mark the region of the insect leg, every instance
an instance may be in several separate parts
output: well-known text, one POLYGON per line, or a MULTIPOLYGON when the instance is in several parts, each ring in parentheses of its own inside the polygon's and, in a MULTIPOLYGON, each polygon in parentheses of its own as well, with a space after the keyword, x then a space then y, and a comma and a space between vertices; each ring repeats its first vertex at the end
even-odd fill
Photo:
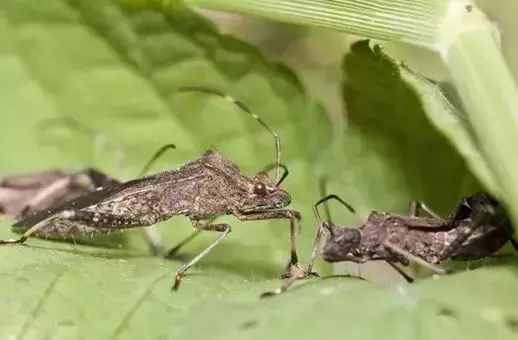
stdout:
POLYGON ((387 241, 382 244, 391 251, 397 254, 402 256, 407 259, 412 261, 431 270, 437 274, 443 275, 447 273, 446 270, 438 266, 428 262, 421 258, 412 254, 396 245, 387 241))
MULTIPOLYGON (((276 290, 263 293, 260 298, 269 297, 281 294, 287 291, 297 280, 306 278, 308 275, 307 271, 304 270, 298 266, 291 266, 290 271, 290 275, 283 282, 280 288, 276 289, 276 290)), ((317 274, 313 276, 318 276, 317 274)))
POLYGON ((252 220, 258 220, 281 219, 290 219, 290 238, 291 242, 290 265, 295 265, 298 263, 297 242, 297 235, 299 231, 298 221, 300 221, 301 217, 299 212, 291 210, 275 210, 273 211, 255 212, 243 214, 241 213, 237 213, 233 214, 241 221, 252 220))
POLYGON ((315 261, 318 256, 319 249, 320 247, 320 243, 323 232, 323 222, 319 224, 313 244, 313 246, 310 263, 308 267, 308 272, 311 273, 315 261))
MULTIPOLYGON (((189 236, 180 242, 168 251, 165 257, 170 258, 174 257, 177 252, 185 245, 195 238, 195 237, 201 233, 201 229, 200 226, 199 221, 192 221, 194 230, 189 236)), ((216 218, 212 218, 205 222, 205 225, 209 225, 212 224, 215 219, 216 218)))
POLYGON ((198 227, 200 229, 198 230, 215 231, 223 233, 211 244, 204 250, 191 260, 187 263, 180 267, 176 272, 175 277, 175 281, 172 289, 174 290, 178 289, 182 279, 185 275, 186 271, 190 269, 194 265, 198 262, 204 257, 216 246, 230 233, 231 229, 230 225, 226 224, 205 224, 198 227))
POLYGON ((298 279, 303 279, 309 276, 319 276, 318 273, 312 271, 313 266, 315 261, 317 257, 320 246, 320 242, 323 231, 323 224, 321 223, 317 229, 316 236, 314 242, 312 254, 310 263, 307 269, 308 270, 304 270, 297 265, 290 265, 288 269, 289 272, 281 287, 273 291, 266 292, 261 294, 261 298, 268 297, 281 294, 288 290, 298 279))
POLYGON ((201 230, 197 229, 198 230, 195 230, 186 238, 180 242, 175 246, 167 252, 166 258, 172 258, 179 250, 181 248, 196 237, 196 236, 200 234, 201 230))
POLYGON ((412 217, 416 217, 420 215, 419 213, 421 210, 428 214, 430 216, 437 219, 442 219, 442 217, 436 213, 429 207, 424 203, 420 201, 414 200, 410 202, 409 215, 412 217))
POLYGON ((297 244, 297 238, 300 231, 299 225, 297 219, 291 216, 290 221, 290 242, 291 246, 290 255, 290 260, 289 264, 291 265, 295 265, 298 263, 297 244))
MULTIPOLYGON (((153 254, 158 255, 163 254, 163 248, 162 243, 161 236, 155 226, 151 226, 144 229, 144 234, 148 244, 153 254)), ((155 161, 159 159, 166 151, 177 148, 174 144, 166 144, 157 150, 144 166, 137 177, 139 178, 144 176, 149 170, 155 161)))
POLYGON ((75 212, 71 210, 65 210, 57 214, 52 215, 42 220, 30 228, 26 231, 24 233, 19 239, 13 240, 0 240, 0 245, 13 244, 21 244, 25 242, 31 235, 48 225, 48 222, 54 219, 68 219, 74 216, 75 212))
POLYGON ((155 161, 159 159, 165 152, 172 149, 176 149, 176 146, 173 144, 166 144, 157 150, 144 166, 137 177, 139 178, 144 176, 149 170, 155 161))
POLYGON ((261 294, 260 296, 261 298, 270 297, 277 295, 279 295, 287 291, 298 279, 298 277, 294 276, 290 276, 283 281, 283 283, 280 288, 278 288, 272 291, 268 291, 261 294))

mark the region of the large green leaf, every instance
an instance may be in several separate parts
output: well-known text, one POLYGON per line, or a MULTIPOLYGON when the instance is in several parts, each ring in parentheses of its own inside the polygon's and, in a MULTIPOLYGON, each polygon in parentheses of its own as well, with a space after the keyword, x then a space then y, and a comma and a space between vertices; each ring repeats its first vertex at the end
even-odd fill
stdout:
POLYGON ((265 301, 250 308, 252 302, 244 294, 232 293, 217 301, 200 304, 191 309, 196 318, 188 317, 184 326, 176 335, 180 338, 195 338, 226 339, 230 338, 247 339, 308 339, 337 337, 355 340, 364 339, 484 339, 488 338, 509 339, 516 337, 518 316, 515 306, 518 301, 513 285, 517 283, 518 270, 508 267, 494 267, 423 282, 411 286, 401 285, 388 288, 381 288, 367 282, 352 278, 338 277, 305 283, 280 298, 265 301))
MULTIPOLYGON (((12 0, 0 4, 0 73, 2 116, 5 127, 0 137, 0 161, 2 173, 28 172, 57 167, 75 169, 93 165, 117 177, 132 178, 156 149, 166 143, 175 142, 178 148, 155 165, 154 170, 173 168, 198 157, 209 148, 215 147, 238 164, 245 173, 252 175, 274 160, 274 139, 253 119, 225 100, 200 94, 177 93, 176 88, 190 85, 209 86, 238 97, 282 135, 283 159, 292 173, 285 183, 295 202, 293 206, 309 216, 310 204, 318 194, 312 168, 319 151, 329 143, 329 124, 322 108, 306 96, 296 77, 288 69, 267 61, 252 47, 220 34, 205 20, 184 9, 179 15, 166 17, 153 10, 136 11, 109 1, 49 1, 44 5, 28 1, 12 0), (47 121, 57 117, 71 117, 83 125, 77 129, 71 124, 47 121)), ((44 293, 64 267, 79 267, 85 277, 97 277, 113 287, 111 301, 105 305, 118 318, 115 306, 121 298, 132 304, 146 286, 157 274, 128 274, 116 269, 110 279, 106 273, 111 271, 100 256, 85 254, 79 245, 66 252, 51 253, 49 249, 2 247, 2 272, 7 273, 0 286, 21 296, 3 301, 2 308, 16 310, 6 322, 10 325, 5 335, 17 334, 33 311, 26 301, 44 293), (113 278, 134 279, 125 295, 115 292, 119 281, 113 278), (14 290, 7 288, 25 277, 29 281, 27 287, 14 290), (44 270, 33 273, 24 261, 31 263, 44 270), (33 280, 42 284, 43 289, 31 288, 33 280)), ((282 221, 240 223, 228 218, 234 229, 228 240, 194 272, 227 285, 233 272, 240 281, 257 277, 273 279, 281 273, 289 255, 288 223, 282 221), (217 279, 206 268, 215 268, 217 279)), ((92 297, 80 294, 76 297, 85 305, 84 313, 69 317, 75 325, 106 317, 96 313, 95 295, 101 287, 96 285, 76 289, 92 291, 92 297)), ((192 231, 184 218, 175 218, 159 226, 165 244, 172 245, 192 231)), ((89 338, 112 333, 118 321, 105 319, 95 330, 80 324, 80 333, 89 338)), ((148 253, 138 230, 122 245, 133 257, 148 253)), ((171 274, 180 264, 149 257, 133 268, 161 268, 171 274)), ((206 246, 216 235, 205 235, 185 249, 187 259, 206 246)), ((55 323, 36 322, 33 334, 53 333, 55 323)), ((67 291, 73 289, 81 279, 73 275, 67 284, 66 275, 61 283, 67 291)), ((29 244, 46 244, 45 248, 61 248, 60 244, 29 240, 29 244)), ((117 267, 133 260, 115 254, 117 267)), ((2 229, 1 239, 15 236, 8 233, 6 221, 2 229)), ((305 233, 305 248, 309 248, 311 233, 305 233)), ((185 300, 193 300, 199 293, 185 294, 185 300)), ((167 299, 172 297, 167 288, 162 295, 167 299)), ((61 317, 55 312, 48 314, 51 319, 61 317)), ((164 288, 171 284, 170 280, 164 280, 164 288)), ((150 326, 142 323, 142 332, 150 326)), ((188 305, 182 304, 179 309, 188 309, 188 305)))
MULTIPOLYGON (((446 212, 474 183, 462 160, 425 119, 422 100, 401 78, 398 67, 363 44, 354 47, 346 67, 349 76, 345 92, 351 120, 344 137, 331 144, 332 127, 322 109, 306 95, 292 72, 269 62, 250 46, 218 33, 210 23, 179 6, 165 16, 157 11, 124 7, 107 0, 54 0, 43 3, 26 0, 4 0, 0 5, 0 106, 4 125, 0 137, 0 171, 4 173, 27 172, 54 167, 77 169, 92 165, 120 178, 132 178, 157 147, 173 141, 179 147, 155 165, 154 170, 173 168, 195 158, 208 148, 217 147, 250 175, 273 161, 273 140, 255 121, 222 99, 175 91, 180 86, 203 85, 217 88, 242 100, 279 132, 283 139, 284 161, 291 169, 286 184, 294 199, 293 207, 302 211, 305 218, 301 237, 303 258, 307 258, 313 231, 311 205, 319 196, 317 181, 322 172, 332 175, 330 190, 339 192, 356 206, 362 216, 372 208, 402 211, 410 198, 419 198, 446 212), (72 117, 84 125, 81 129, 62 122, 49 125, 48 118, 72 117)), ((26 246, 0 246, 0 311, 0 337, 29 339, 112 338, 287 338, 344 337, 356 339, 413 337, 472 338, 513 338, 516 334, 516 271, 509 262, 489 261, 493 266, 435 280, 424 280, 416 285, 385 288, 363 281, 342 277, 309 281, 278 298, 260 301, 259 294, 279 285, 277 278, 288 256, 288 229, 285 222, 240 223, 228 218, 234 229, 229 238, 188 275, 179 293, 169 292, 175 270, 181 261, 167 261, 149 254, 139 231, 128 232, 108 244, 85 245, 30 239, 26 246)), ((165 244, 172 244, 190 232, 188 223, 181 217, 158 225, 165 244)), ((216 236, 206 234, 184 249, 182 259, 191 258, 216 236)), ((0 223, 0 240, 17 236, 8 230, 9 220, 0 223)), ((359 218, 340 216, 336 221, 350 222, 359 218)), ((333 122, 337 136, 343 134, 339 122, 333 122)))
POLYGON ((397 285, 385 288, 354 278, 338 277, 303 282, 286 294, 276 298, 259 300, 259 294, 278 285, 278 281, 257 276, 257 266, 251 265, 248 274, 244 270, 240 273, 213 265, 200 267, 185 283, 180 292, 172 294, 169 289, 173 278, 170 271, 180 263, 173 261, 166 261, 130 251, 51 243, 34 239, 29 247, 0 247, 2 261, 2 316, 0 323, 3 337, 32 339, 109 338, 259 339, 267 337, 273 339, 329 337, 342 336, 351 339, 398 339, 402 337, 431 339, 439 337, 446 339, 484 339, 490 336, 496 339, 514 339, 518 330, 517 296, 514 288, 518 282, 517 262, 487 261, 485 268, 411 285, 397 285))
POLYGON ((477 186, 473 176, 466 166, 465 162, 446 139, 435 129, 426 116, 427 111, 435 110, 448 115, 440 101, 430 99, 430 94, 414 88, 414 84, 407 81, 405 70, 381 50, 379 46, 371 49, 368 41, 362 41, 353 45, 344 62, 344 73, 346 77, 343 89, 348 121, 343 140, 335 152, 341 156, 342 163, 336 163, 339 168, 333 168, 335 183, 331 190, 340 193, 359 209, 362 215, 366 215, 371 209, 405 212, 410 199, 421 200, 439 212, 446 213, 450 212, 463 196, 472 193, 477 186), (429 101, 433 101, 437 107, 430 107, 429 101))
MULTIPOLYGON (((176 142, 178 149, 162 159, 154 169, 173 168, 198 157, 208 148, 215 147, 237 163, 245 173, 252 175, 274 160, 274 139, 255 121, 232 104, 220 98, 197 94, 177 93, 177 88, 189 85, 209 86, 236 96, 272 126, 283 138, 283 161, 289 166, 292 173, 286 185, 300 190, 294 207, 304 209, 304 202, 311 202, 316 194, 311 182, 311 167, 319 149, 329 143, 328 124, 325 114, 317 104, 306 98, 297 79, 289 70, 268 62, 252 48, 231 38, 220 35, 209 23, 185 10, 177 17, 166 17, 155 11, 134 11, 107 1, 54 1, 44 7, 29 1, 8 1, 2 5, 5 18, 2 22, 5 45, 1 58, 4 113, 9 129, 0 137, 4 152, 0 155, 3 172, 30 171, 52 167, 69 168, 96 166, 117 177, 132 178, 156 149, 166 143, 176 142), (95 132, 85 133, 66 124, 42 124, 47 117, 72 117, 95 132), (123 153, 122 163, 116 162, 118 153, 123 153), (310 128, 314 131, 309 137, 305 134, 310 128)), ((271 250, 284 248, 288 243, 286 223, 273 222, 270 228, 247 228, 241 232, 237 227, 232 238, 250 253, 255 248, 264 262, 281 263, 281 254, 271 250)), ((180 220, 163 227, 164 233, 177 237, 189 231, 180 220)), ((259 227, 269 223, 254 223, 259 227)))

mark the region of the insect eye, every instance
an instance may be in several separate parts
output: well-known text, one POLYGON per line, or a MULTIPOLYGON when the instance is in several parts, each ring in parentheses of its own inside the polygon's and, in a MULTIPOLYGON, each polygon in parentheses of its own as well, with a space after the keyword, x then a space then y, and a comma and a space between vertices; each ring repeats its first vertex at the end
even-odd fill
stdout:
POLYGON ((258 195, 265 195, 267 194, 267 190, 265 184, 259 182, 254 185, 254 193, 258 195))

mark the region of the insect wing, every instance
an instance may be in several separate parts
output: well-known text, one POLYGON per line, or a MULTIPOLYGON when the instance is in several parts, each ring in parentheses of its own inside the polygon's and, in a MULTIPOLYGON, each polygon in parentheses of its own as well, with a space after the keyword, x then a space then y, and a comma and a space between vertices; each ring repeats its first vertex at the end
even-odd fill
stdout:
POLYGON ((37 212, 19 221, 13 225, 13 228, 19 228, 24 229, 29 228, 41 221, 63 211, 68 210, 76 211, 115 199, 122 191, 132 188, 139 188, 139 190, 153 189, 154 191, 157 183, 157 176, 154 176, 145 178, 134 180, 120 184, 117 184, 103 188, 100 190, 91 192, 56 207, 37 212))

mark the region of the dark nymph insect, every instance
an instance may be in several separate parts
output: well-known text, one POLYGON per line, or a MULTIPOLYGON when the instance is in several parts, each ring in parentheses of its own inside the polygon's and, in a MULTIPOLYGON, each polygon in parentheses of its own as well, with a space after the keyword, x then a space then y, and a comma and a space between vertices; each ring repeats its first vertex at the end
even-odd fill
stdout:
POLYGON ((280 138, 258 116, 254 114, 242 103, 218 92, 201 88, 190 88, 185 90, 195 90, 218 95, 230 100, 254 118, 274 136, 276 147, 276 161, 274 165, 277 175, 274 182, 267 176, 271 166, 260 172, 253 178, 243 175, 237 165, 232 162, 215 150, 209 150, 198 159, 190 162, 178 169, 164 172, 120 184, 111 185, 68 202, 60 206, 33 214, 15 224, 15 227, 27 229, 22 237, 16 240, 1 241, 1 244, 13 244, 25 242, 29 236, 47 232, 55 234, 85 234, 108 233, 115 230, 153 225, 177 215, 183 215, 190 219, 195 230, 188 240, 202 231, 214 231, 222 234, 203 251, 177 271, 173 288, 177 289, 186 271, 206 255, 231 232, 231 225, 212 223, 217 216, 232 215, 243 221, 256 220, 289 219, 291 227, 291 252, 290 265, 297 265, 296 237, 298 230, 299 213, 285 208, 290 204, 291 198, 288 192, 279 187, 288 174, 287 168, 280 163, 280 138), (279 169, 284 169, 282 176, 279 169))
POLYGON ((332 199, 338 201, 353 213, 353 208, 337 195, 328 195, 315 203, 314 210, 319 223, 317 229, 311 261, 307 271, 300 271, 285 281, 279 290, 264 295, 270 295, 283 292, 299 278, 303 278, 312 272, 314 261, 320 256, 328 263, 347 261, 358 263, 364 263, 370 261, 385 261, 409 282, 414 280, 400 266, 407 266, 412 262, 425 267, 437 274, 446 274, 446 270, 438 265, 448 260, 475 260, 491 256, 509 242, 518 250, 518 244, 513 238, 513 229, 509 218, 503 206, 490 195, 481 192, 465 198, 448 218, 442 218, 420 202, 415 201, 411 203, 409 216, 405 216, 383 212, 372 211, 365 222, 358 226, 346 227, 336 226, 329 218, 322 220, 318 207, 332 199))

